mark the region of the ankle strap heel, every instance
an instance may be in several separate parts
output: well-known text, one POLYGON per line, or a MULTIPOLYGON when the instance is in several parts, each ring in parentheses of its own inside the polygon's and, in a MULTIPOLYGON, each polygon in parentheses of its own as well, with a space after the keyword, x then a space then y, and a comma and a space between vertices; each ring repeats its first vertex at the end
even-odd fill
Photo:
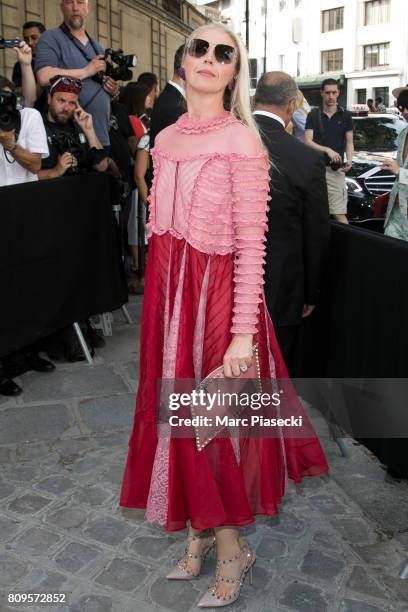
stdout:
POLYGON ((196 578, 200 575, 202 565, 208 554, 211 550, 215 551, 215 538, 211 529, 208 535, 202 535, 208 533, 207 530, 197 535, 188 536, 187 543, 183 556, 177 561, 176 567, 167 574, 166 578, 170 580, 190 580, 196 578), (211 538, 210 542, 205 546, 201 554, 194 554, 189 552, 191 543, 200 540, 209 539, 211 538), (183 564, 187 565, 189 559, 199 560, 201 561, 198 573, 194 573, 186 568, 183 564))
POLYGON ((241 548, 241 551, 231 558, 217 561, 215 582, 198 602, 197 606, 203 608, 208 608, 223 607, 234 603, 239 597, 242 585, 248 573, 251 586, 253 582, 252 569, 256 560, 256 555, 247 544, 241 548), (237 578, 225 578, 220 575, 220 568, 224 565, 229 564, 242 558, 245 554, 246 559, 244 567, 237 578), (223 598, 216 595, 217 589, 221 583, 236 584, 228 597, 223 598))

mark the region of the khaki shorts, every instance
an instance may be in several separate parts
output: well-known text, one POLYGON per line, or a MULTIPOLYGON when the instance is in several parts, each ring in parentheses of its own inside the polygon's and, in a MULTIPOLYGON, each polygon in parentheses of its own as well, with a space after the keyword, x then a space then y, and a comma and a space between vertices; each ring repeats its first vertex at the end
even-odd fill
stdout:
POLYGON ((340 170, 334 171, 330 167, 326 167, 326 177, 329 205, 329 212, 331 215, 342 214, 347 214, 347 190, 344 172, 340 170))

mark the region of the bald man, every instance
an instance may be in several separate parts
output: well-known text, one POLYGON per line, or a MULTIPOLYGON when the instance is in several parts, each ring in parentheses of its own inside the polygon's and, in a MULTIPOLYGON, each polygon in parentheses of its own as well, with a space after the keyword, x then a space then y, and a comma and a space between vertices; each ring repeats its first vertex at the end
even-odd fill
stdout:
POLYGON ((269 72, 262 76, 256 88, 254 116, 259 127, 263 141, 268 150, 272 162, 270 190, 271 199, 268 220, 265 277, 265 294, 266 302, 287 367, 292 377, 302 377, 302 324, 305 318, 311 315, 317 303, 322 267, 327 251, 329 236, 328 198, 325 177, 325 165, 323 155, 311 149, 285 131, 294 111, 298 89, 296 83, 288 74, 281 72, 269 72))
MULTIPOLYGON (((91 10, 91 3, 87 0, 62 0, 60 6, 63 17, 63 22, 59 27, 48 30, 43 34, 36 49, 35 70, 38 83, 43 87, 49 87, 51 79, 57 75, 73 77, 82 81, 82 86, 80 100, 81 107, 93 117, 95 131, 99 140, 109 153, 110 142, 109 137, 109 127, 111 107, 111 98, 116 96, 119 84, 110 77, 104 76, 95 80, 96 75, 106 72, 106 64, 104 60, 104 48, 96 41, 89 36, 85 26, 91 10)), ((96 2, 93 9, 96 10, 96 2)))

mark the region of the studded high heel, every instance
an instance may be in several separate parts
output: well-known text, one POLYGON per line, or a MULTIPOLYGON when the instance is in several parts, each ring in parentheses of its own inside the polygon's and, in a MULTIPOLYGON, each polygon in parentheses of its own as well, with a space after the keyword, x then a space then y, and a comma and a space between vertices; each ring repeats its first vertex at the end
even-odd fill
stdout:
POLYGON ((198 607, 207 608, 223 607, 234 603, 238 598, 240 594, 241 588, 247 574, 249 573, 250 584, 252 585, 252 569, 256 559, 256 555, 246 543, 241 549, 239 553, 230 559, 222 560, 217 561, 215 582, 207 591, 197 604, 198 607), (238 578, 225 578, 220 575, 220 569, 222 565, 228 564, 245 556, 246 558, 243 570, 238 578), (228 597, 220 597, 216 595, 216 590, 220 583, 236 584, 228 597))
POLYGON ((202 532, 198 535, 193 535, 188 537, 184 555, 177 561, 177 566, 166 575, 166 578, 170 580, 190 580, 198 577, 201 571, 201 567, 207 555, 211 550, 215 550, 215 536, 212 535, 212 529, 209 535, 208 532, 202 532), (189 553, 190 544, 194 541, 211 538, 211 542, 205 547, 201 555, 189 553), (187 565, 189 559, 201 560, 200 568, 198 573, 194 573, 182 566, 183 561, 187 565), (207 536, 202 534, 207 533, 207 536))

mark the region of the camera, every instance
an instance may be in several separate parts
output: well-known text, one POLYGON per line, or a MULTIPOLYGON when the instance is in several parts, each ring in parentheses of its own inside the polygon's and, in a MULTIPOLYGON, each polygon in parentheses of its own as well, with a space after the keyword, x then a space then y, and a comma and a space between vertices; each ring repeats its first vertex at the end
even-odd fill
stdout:
POLYGON ((17 39, 7 39, 0 37, 0 48, 10 48, 19 47, 21 43, 21 40, 17 39))
POLYGON ((17 133, 20 129, 21 125, 21 119, 20 112, 16 109, 17 101, 16 96, 13 92, 0 91, 0 131, 9 132, 13 130, 17 133))
POLYGON ((73 134, 61 132, 60 133, 52 134, 49 140, 56 148, 60 156, 61 155, 67 152, 71 153, 77 160, 77 166, 69 170, 70 173, 77 174, 91 169, 96 164, 103 160, 108 155, 104 149, 98 149, 94 148, 88 149, 84 147, 80 140, 81 134, 73 134))
POLYGON ((102 83, 103 77, 106 76, 110 77, 116 81, 127 81, 132 80, 133 76, 132 71, 129 69, 137 66, 137 55, 124 55, 123 50, 119 49, 115 51, 110 48, 105 50, 104 58, 107 67, 105 72, 99 72, 92 77, 97 83, 102 83))

